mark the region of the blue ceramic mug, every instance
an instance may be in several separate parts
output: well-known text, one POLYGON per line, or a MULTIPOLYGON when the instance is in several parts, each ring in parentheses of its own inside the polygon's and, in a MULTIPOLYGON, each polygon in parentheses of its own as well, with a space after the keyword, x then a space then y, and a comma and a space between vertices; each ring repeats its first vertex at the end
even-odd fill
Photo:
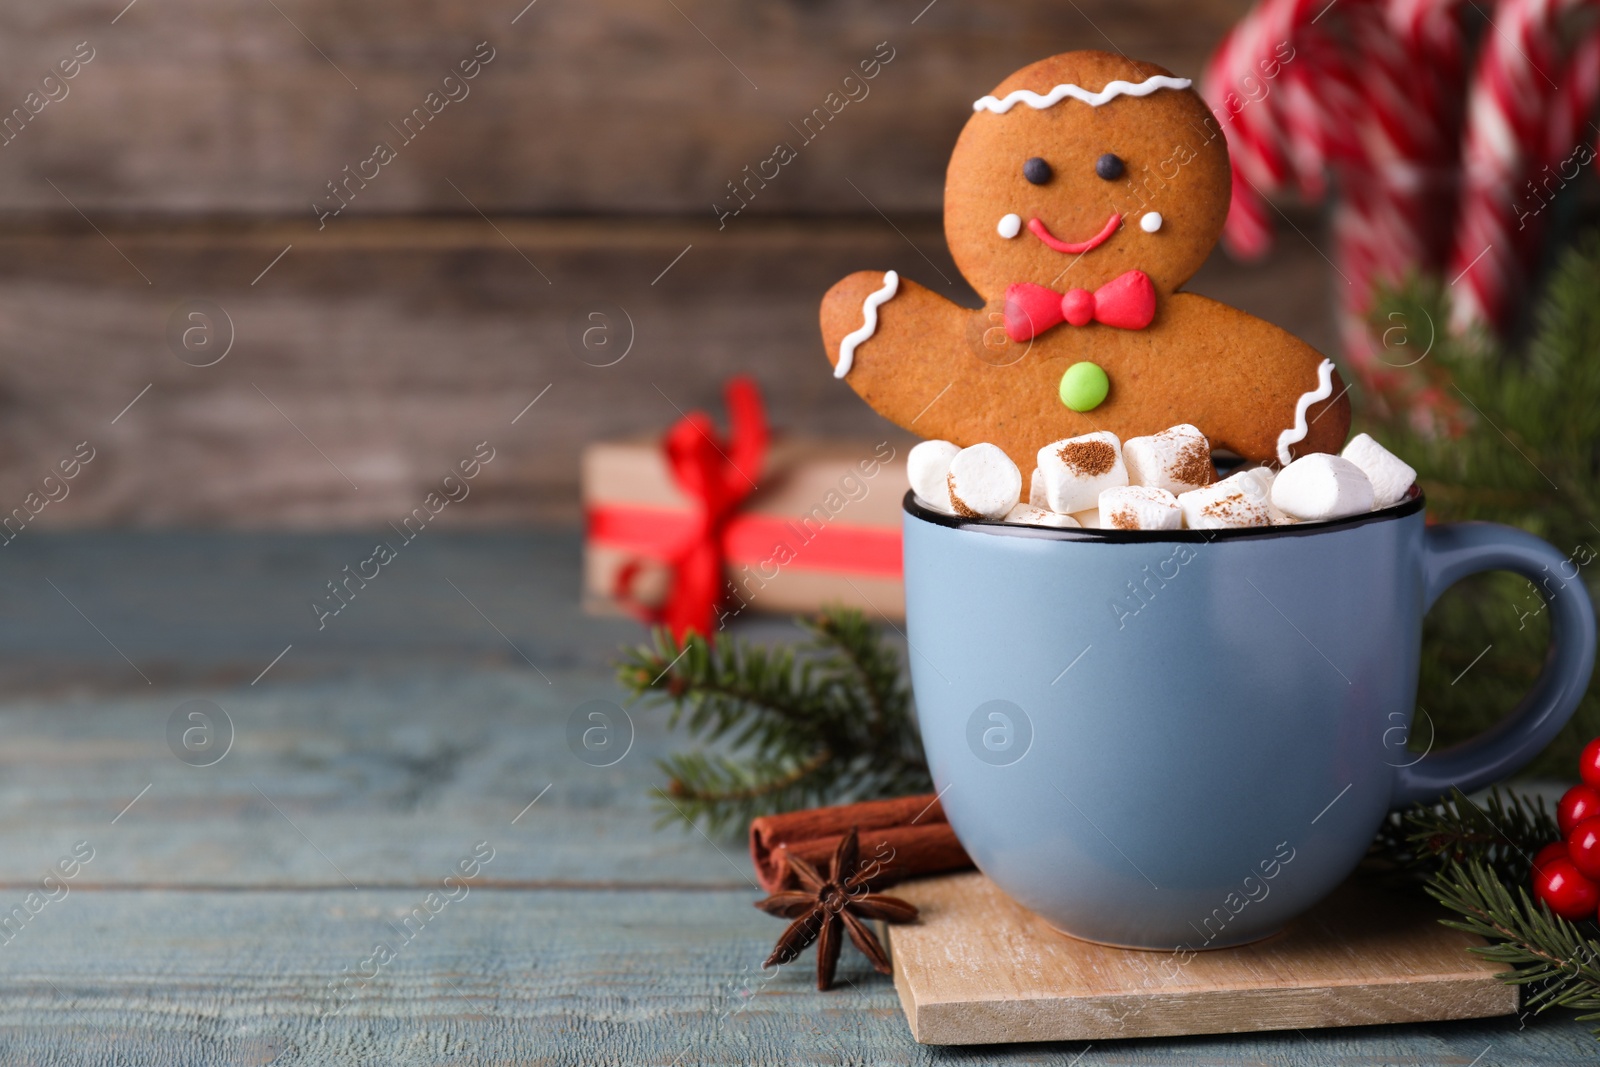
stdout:
POLYGON ((909 493, 904 504, 904 557, 910 666, 923 742, 948 821, 979 868, 1006 892, 1066 934, 1111 945, 1184 951, 1241 944, 1269 935, 1318 902, 1354 870, 1388 811, 1459 787, 1471 791, 1515 771, 1540 751, 1568 720, 1589 683, 1597 631, 1590 599, 1570 560, 1550 544, 1513 528, 1475 523, 1426 527, 1419 495, 1383 511, 1330 523, 1224 531, 1131 532, 1043 529, 964 520, 923 509, 909 493), (1533 581, 1551 610, 1551 653, 1533 688, 1507 720, 1468 743, 1418 758, 1406 748, 1415 704, 1423 615, 1445 589, 1467 575, 1491 570, 1513 571, 1533 581))

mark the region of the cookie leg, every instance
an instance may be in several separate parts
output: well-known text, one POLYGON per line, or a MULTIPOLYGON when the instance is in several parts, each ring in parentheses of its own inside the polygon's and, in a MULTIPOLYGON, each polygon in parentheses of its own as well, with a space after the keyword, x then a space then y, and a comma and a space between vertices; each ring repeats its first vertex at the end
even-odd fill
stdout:
POLYGON ((967 350, 965 331, 971 312, 916 283, 899 277, 895 272, 858 271, 833 286, 822 300, 820 319, 827 356, 836 377, 842 378, 878 413, 905 428, 929 437, 928 428, 913 424, 946 384, 954 379, 967 350))

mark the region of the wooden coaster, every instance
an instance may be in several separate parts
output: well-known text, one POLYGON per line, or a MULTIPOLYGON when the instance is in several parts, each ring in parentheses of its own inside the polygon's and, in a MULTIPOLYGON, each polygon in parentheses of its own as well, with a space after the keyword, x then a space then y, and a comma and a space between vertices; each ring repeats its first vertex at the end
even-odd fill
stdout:
POLYGON ((982 874, 973 872, 901 884, 891 891, 922 909, 919 923, 888 928, 895 983, 915 1040, 932 1045, 1105 1039, 1292 1029, 1485 1017, 1516 1012, 1519 992, 1494 978, 1499 966, 1465 951, 1482 940, 1438 924, 1442 910, 1429 900, 1388 892, 1353 880, 1281 934, 1253 945, 1198 953, 1185 963, 1171 953, 1110 948, 1066 937, 1006 896, 982 874))

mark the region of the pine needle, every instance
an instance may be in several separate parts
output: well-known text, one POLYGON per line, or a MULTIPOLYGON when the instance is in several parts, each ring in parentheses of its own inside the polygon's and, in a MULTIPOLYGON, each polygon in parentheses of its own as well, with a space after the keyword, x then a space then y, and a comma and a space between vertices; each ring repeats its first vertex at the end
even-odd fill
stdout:
MULTIPOLYGON (((1482 937, 1489 944, 1468 950, 1508 968, 1499 979, 1524 988, 1523 1008, 1538 1014, 1556 1006, 1578 1010, 1580 1022, 1600 1021, 1600 927, 1592 918, 1576 923, 1556 916, 1529 894, 1532 857, 1542 846, 1559 838, 1559 829, 1542 802, 1495 788, 1481 807, 1457 790, 1440 804, 1416 806, 1402 814, 1392 815, 1375 841, 1372 856, 1419 879, 1425 892, 1455 914, 1440 923, 1482 937)), ((1600 1039, 1600 1026, 1590 1030, 1600 1039)))
POLYGON ((693 634, 680 644, 666 630, 656 630, 650 643, 625 652, 618 666, 618 679, 631 696, 645 704, 669 707, 668 727, 682 728, 703 746, 659 761, 668 783, 657 791, 663 823, 685 816, 715 835, 743 825, 756 816, 814 806, 929 791, 931 782, 916 730, 899 656, 858 610, 828 609, 797 621, 809 637, 794 647, 765 648, 728 635, 714 645, 693 634))

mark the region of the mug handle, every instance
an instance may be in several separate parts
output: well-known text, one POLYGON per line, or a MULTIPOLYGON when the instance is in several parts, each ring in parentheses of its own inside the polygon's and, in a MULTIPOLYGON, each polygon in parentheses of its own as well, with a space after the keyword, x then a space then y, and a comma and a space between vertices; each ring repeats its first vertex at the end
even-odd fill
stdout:
POLYGON ((1551 611, 1550 649, 1541 673, 1511 715, 1477 737, 1398 769, 1392 795, 1392 808, 1435 800, 1455 786, 1465 792, 1475 791, 1522 768, 1553 740, 1575 711, 1588 686, 1596 655, 1596 619, 1585 584, 1578 576, 1564 577, 1558 568, 1572 565, 1554 546, 1523 531, 1498 524, 1467 522, 1428 527, 1424 536, 1424 611, 1429 610, 1447 588, 1471 574, 1502 569, 1531 580, 1551 611))

